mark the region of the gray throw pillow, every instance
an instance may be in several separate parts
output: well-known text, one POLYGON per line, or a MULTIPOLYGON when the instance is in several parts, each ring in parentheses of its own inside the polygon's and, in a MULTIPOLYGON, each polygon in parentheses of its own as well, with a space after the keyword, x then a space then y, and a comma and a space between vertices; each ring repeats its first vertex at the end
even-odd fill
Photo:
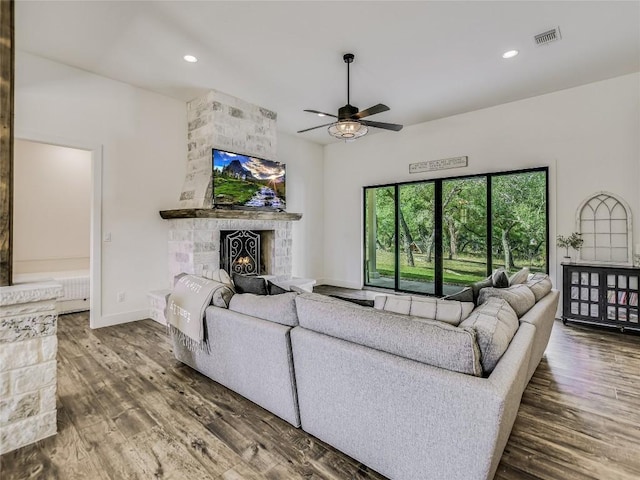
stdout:
POLYGON ((532 292, 528 286, 520 284, 505 288, 495 288, 491 287, 482 289, 480 293, 478 303, 483 305, 489 298, 501 298, 508 302, 515 312, 518 318, 522 317, 523 315, 535 305, 536 300, 532 292))
POLYGON ((242 275, 234 273, 233 276, 233 281, 237 293, 251 293, 257 295, 268 295, 267 285, 266 280, 262 277, 242 275))
POLYGON ((492 287, 493 285, 492 277, 490 276, 485 279, 474 283, 471 286, 473 297, 473 301, 475 305, 478 305, 478 300, 479 294, 481 289, 488 287, 492 287))
POLYGON ((491 373, 508 347, 519 326, 519 322, 515 312, 504 299, 492 297, 485 303, 473 311, 469 317, 460 323, 459 327, 465 327, 475 329, 477 341, 481 354, 481 363, 485 374, 491 373))
POLYGON ((284 289, 270 281, 267 281, 268 287, 268 294, 271 295, 277 295, 287 293, 289 290, 284 289))
POLYGON ((499 268, 493 272, 491 277, 492 281, 492 286, 496 288, 505 288, 509 286, 509 278, 504 268, 499 268))

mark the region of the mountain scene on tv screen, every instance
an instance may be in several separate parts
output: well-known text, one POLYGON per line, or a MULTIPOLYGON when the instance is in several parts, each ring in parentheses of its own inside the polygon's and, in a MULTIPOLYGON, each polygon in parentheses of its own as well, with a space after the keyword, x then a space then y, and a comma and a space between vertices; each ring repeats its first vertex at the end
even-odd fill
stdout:
POLYGON ((281 163, 222 151, 214 150, 213 156, 214 187, 213 192, 215 206, 238 206, 280 209, 284 210, 286 205, 285 184, 285 165, 281 163))

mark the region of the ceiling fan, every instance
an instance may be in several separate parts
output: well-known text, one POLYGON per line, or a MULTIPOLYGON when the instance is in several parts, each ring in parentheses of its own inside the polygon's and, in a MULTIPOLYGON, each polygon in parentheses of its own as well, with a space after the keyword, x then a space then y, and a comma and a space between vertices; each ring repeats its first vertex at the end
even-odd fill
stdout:
POLYGON ((366 117, 390 110, 389 107, 383 104, 378 104, 361 111, 357 107, 350 105, 350 74, 349 66, 354 60, 354 54, 348 53, 343 56, 344 61, 347 65, 347 104, 339 109, 337 116, 335 115, 315 110, 308 109, 303 111, 316 114, 320 116, 334 117, 337 120, 330 123, 298 131, 297 134, 324 127, 329 127, 328 132, 333 136, 340 139, 351 140, 358 138, 364 135, 368 132, 368 127, 373 127, 387 130, 400 131, 404 126, 396 124, 363 120, 366 117))

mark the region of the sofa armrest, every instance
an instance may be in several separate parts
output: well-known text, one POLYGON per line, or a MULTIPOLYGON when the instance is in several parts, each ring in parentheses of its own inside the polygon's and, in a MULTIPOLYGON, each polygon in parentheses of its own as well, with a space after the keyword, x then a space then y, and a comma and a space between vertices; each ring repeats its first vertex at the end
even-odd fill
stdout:
POLYGON ((559 290, 553 290, 537 302, 535 306, 520 319, 521 324, 529 324, 534 326, 536 330, 529 366, 527 383, 531 378, 541 360, 549 341, 552 329, 555 322, 555 316, 557 309, 559 298, 559 290))

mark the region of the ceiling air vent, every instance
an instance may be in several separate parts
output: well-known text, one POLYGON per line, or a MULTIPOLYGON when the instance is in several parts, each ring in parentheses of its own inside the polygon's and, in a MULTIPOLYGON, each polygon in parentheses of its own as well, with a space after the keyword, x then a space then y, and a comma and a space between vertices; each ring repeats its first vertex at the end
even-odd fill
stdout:
POLYGON ((555 41, 561 39, 561 36, 559 27, 543 32, 534 36, 534 40, 537 45, 544 45, 555 41))

